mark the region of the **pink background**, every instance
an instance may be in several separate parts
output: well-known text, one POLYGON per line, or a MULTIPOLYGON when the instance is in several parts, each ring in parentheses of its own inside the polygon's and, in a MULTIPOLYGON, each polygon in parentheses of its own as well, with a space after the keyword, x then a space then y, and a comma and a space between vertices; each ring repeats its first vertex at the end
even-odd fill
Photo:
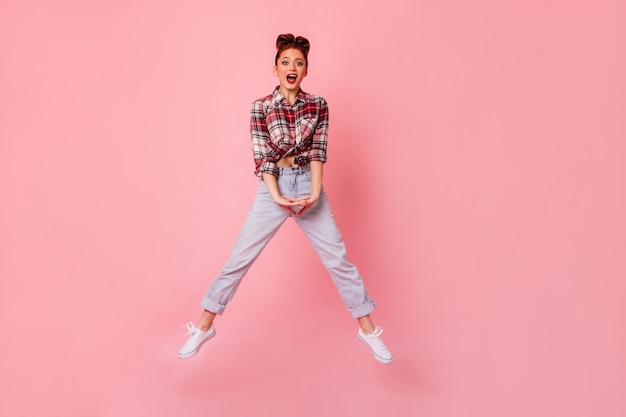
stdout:
POLYGON ((0 416, 447 416, 626 416, 626 280, 626 121, 625 2, 597 0, 424 0, 284 2, 274 1, 0 1, 0 416), (319 261, 292 222, 285 225, 252 269, 225 315, 216 322, 218 335, 192 360, 180 361, 175 353, 184 340, 182 324, 198 318, 200 297, 225 260, 251 202, 256 187, 248 133, 249 103, 273 89, 272 59, 275 36, 284 31, 308 36, 312 44, 309 73, 302 88, 328 98, 331 114, 330 146, 325 183, 352 260, 358 265, 379 307, 374 316, 396 358, 389 367, 376 363, 355 336, 356 329, 319 261))

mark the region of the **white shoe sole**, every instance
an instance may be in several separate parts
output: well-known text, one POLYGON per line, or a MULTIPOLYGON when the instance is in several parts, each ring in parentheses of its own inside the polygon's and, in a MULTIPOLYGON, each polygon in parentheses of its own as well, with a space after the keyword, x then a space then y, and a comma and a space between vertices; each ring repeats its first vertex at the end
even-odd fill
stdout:
POLYGON ((358 332, 357 334, 358 338, 369 348, 375 359, 379 362, 383 364, 389 364, 393 361, 393 357, 389 358, 384 358, 377 355, 370 345, 367 342, 358 332))
POLYGON ((181 359, 185 359, 190 358, 196 355, 202 346, 202 345, 215 336, 216 332, 214 330, 214 332, 201 342, 196 349, 190 352, 184 354, 178 353, 178 357, 181 359))

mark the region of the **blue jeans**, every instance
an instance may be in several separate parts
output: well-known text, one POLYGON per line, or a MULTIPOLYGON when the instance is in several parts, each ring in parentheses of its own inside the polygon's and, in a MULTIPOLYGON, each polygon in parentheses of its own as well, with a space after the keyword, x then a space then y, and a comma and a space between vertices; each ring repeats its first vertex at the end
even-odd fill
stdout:
MULTIPOLYGON (((375 309, 375 303, 368 295, 363 281, 356 267, 347 260, 345 245, 337 226, 323 188, 319 200, 300 216, 293 215, 273 201, 265 183, 260 181, 256 197, 249 212, 228 260, 219 274, 210 285, 201 303, 202 308, 221 315, 234 295, 244 276, 253 263, 287 218, 292 217, 306 236, 328 271, 352 318, 364 317, 375 309)), ((310 166, 279 168, 278 184, 281 194, 286 197, 301 197, 309 195, 311 182, 310 166)))

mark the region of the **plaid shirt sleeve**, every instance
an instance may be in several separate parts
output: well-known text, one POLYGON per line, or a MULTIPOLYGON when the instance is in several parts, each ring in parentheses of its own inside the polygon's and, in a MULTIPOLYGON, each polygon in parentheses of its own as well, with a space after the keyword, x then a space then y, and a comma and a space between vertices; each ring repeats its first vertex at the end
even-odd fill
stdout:
POLYGON ((328 127, 329 126, 328 121, 329 117, 328 106, 326 100, 320 97, 320 105, 317 125, 312 140, 308 154, 308 161, 317 161, 326 162, 327 158, 326 151, 327 147, 328 127))
POLYGON ((271 143, 266 123, 263 100, 256 100, 251 107, 251 116, 250 125, 252 150, 255 163, 255 174, 260 177, 264 171, 273 175, 278 176, 278 170, 276 164, 277 161, 268 152, 268 145, 271 143))

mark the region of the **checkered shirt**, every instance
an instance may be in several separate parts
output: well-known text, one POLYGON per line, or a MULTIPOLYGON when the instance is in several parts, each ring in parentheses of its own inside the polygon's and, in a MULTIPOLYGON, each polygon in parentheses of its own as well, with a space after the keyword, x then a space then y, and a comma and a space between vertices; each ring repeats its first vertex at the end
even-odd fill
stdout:
POLYGON ((305 165, 311 161, 317 161, 326 162, 327 135, 328 129, 328 109, 326 100, 322 97, 306 93, 300 90, 297 96, 296 102, 292 105, 280 94, 277 87, 273 93, 252 103, 250 124, 252 148, 255 164, 255 174, 261 178, 263 171, 278 176, 278 169, 275 163, 281 158, 287 156, 295 156, 295 163, 299 165, 305 165))

